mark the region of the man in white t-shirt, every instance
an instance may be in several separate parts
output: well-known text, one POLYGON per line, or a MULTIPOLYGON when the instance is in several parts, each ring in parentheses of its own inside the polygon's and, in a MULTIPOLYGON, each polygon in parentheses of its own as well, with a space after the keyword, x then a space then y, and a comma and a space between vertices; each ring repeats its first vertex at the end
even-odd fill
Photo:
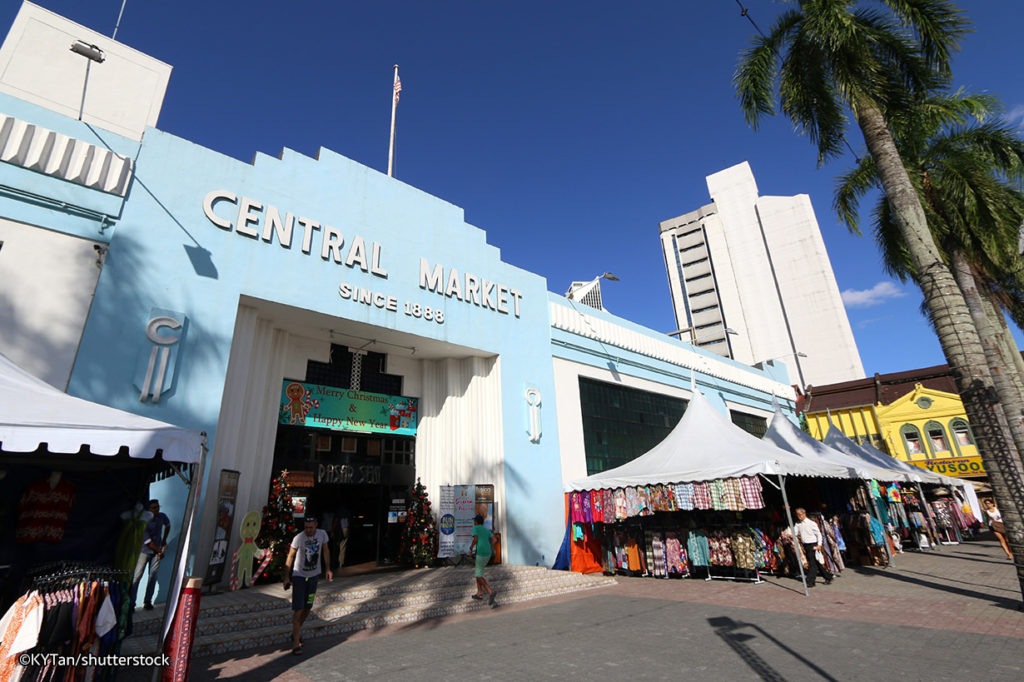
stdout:
POLYGON ((304 530, 293 538, 285 563, 284 589, 288 590, 294 584, 292 597, 293 621, 292 653, 299 656, 302 652, 302 644, 300 636, 300 628, 308 616, 313 604, 323 560, 326 569, 325 574, 328 581, 334 579, 330 567, 330 555, 328 545, 328 534, 318 527, 317 517, 309 515, 304 518, 304 530))

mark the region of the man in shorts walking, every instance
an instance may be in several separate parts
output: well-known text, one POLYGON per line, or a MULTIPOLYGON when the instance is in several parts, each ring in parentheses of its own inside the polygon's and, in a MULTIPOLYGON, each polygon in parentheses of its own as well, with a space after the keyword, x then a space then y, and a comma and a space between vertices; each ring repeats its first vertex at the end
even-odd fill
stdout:
POLYGON ((292 622, 292 653, 299 656, 302 652, 302 643, 299 630, 310 613, 315 598, 322 559, 326 568, 325 574, 328 581, 333 580, 328 543, 328 534, 318 527, 317 517, 307 515, 304 520, 304 530, 293 538, 285 563, 284 589, 287 590, 294 585, 292 596, 293 617, 292 622))
POLYGON ((470 549, 470 553, 476 552, 475 569, 475 575, 477 587, 477 591, 471 598, 478 600, 482 599, 485 592, 488 596, 488 603, 493 609, 495 605, 495 592, 489 585, 484 577, 484 568, 488 563, 493 553, 493 547, 495 540, 494 536, 490 529, 483 525, 484 520, 482 515, 476 515, 474 519, 474 527, 472 533, 473 538, 470 549))

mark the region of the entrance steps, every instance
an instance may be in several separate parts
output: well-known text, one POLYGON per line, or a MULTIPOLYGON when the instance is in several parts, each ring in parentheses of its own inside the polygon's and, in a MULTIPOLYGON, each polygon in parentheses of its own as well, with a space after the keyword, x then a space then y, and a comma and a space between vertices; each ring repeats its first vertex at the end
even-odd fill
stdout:
MULTIPOLYGON (((472 567, 460 566, 338 578, 329 583, 321 579, 314 608, 303 627, 303 639, 329 636, 489 608, 486 603, 470 599, 476 588, 472 567)), ((291 595, 277 583, 234 592, 202 596, 192 655, 198 657, 267 646, 288 646, 291 634, 291 595)), ((489 583, 497 592, 497 605, 516 603, 614 584, 614 579, 600 575, 586 575, 531 566, 500 565, 487 568, 486 575, 489 583)), ((152 652, 161 622, 162 609, 136 612, 133 636, 124 641, 121 654, 152 652)))

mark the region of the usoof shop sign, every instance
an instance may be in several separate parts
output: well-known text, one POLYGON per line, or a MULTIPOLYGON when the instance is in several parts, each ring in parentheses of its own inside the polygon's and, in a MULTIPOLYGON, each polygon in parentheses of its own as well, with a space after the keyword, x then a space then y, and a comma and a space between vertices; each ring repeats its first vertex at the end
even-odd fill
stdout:
POLYGON ((981 457, 968 457, 964 458, 955 458, 933 459, 911 462, 911 464, 935 473, 951 476, 964 477, 983 476, 987 473, 984 467, 981 457))

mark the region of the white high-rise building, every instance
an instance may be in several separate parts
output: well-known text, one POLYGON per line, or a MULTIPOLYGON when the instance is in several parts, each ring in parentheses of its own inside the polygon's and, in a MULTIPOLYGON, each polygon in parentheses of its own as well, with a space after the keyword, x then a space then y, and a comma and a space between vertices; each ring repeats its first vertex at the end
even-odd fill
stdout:
POLYGON ((809 197, 805 194, 788 197, 759 197, 755 180, 747 161, 706 177, 712 204, 660 224, 660 232, 678 328, 682 339, 750 365, 777 359, 789 366, 791 382, 802 386, 827 384, 864 377, 861 360, 809 197))

